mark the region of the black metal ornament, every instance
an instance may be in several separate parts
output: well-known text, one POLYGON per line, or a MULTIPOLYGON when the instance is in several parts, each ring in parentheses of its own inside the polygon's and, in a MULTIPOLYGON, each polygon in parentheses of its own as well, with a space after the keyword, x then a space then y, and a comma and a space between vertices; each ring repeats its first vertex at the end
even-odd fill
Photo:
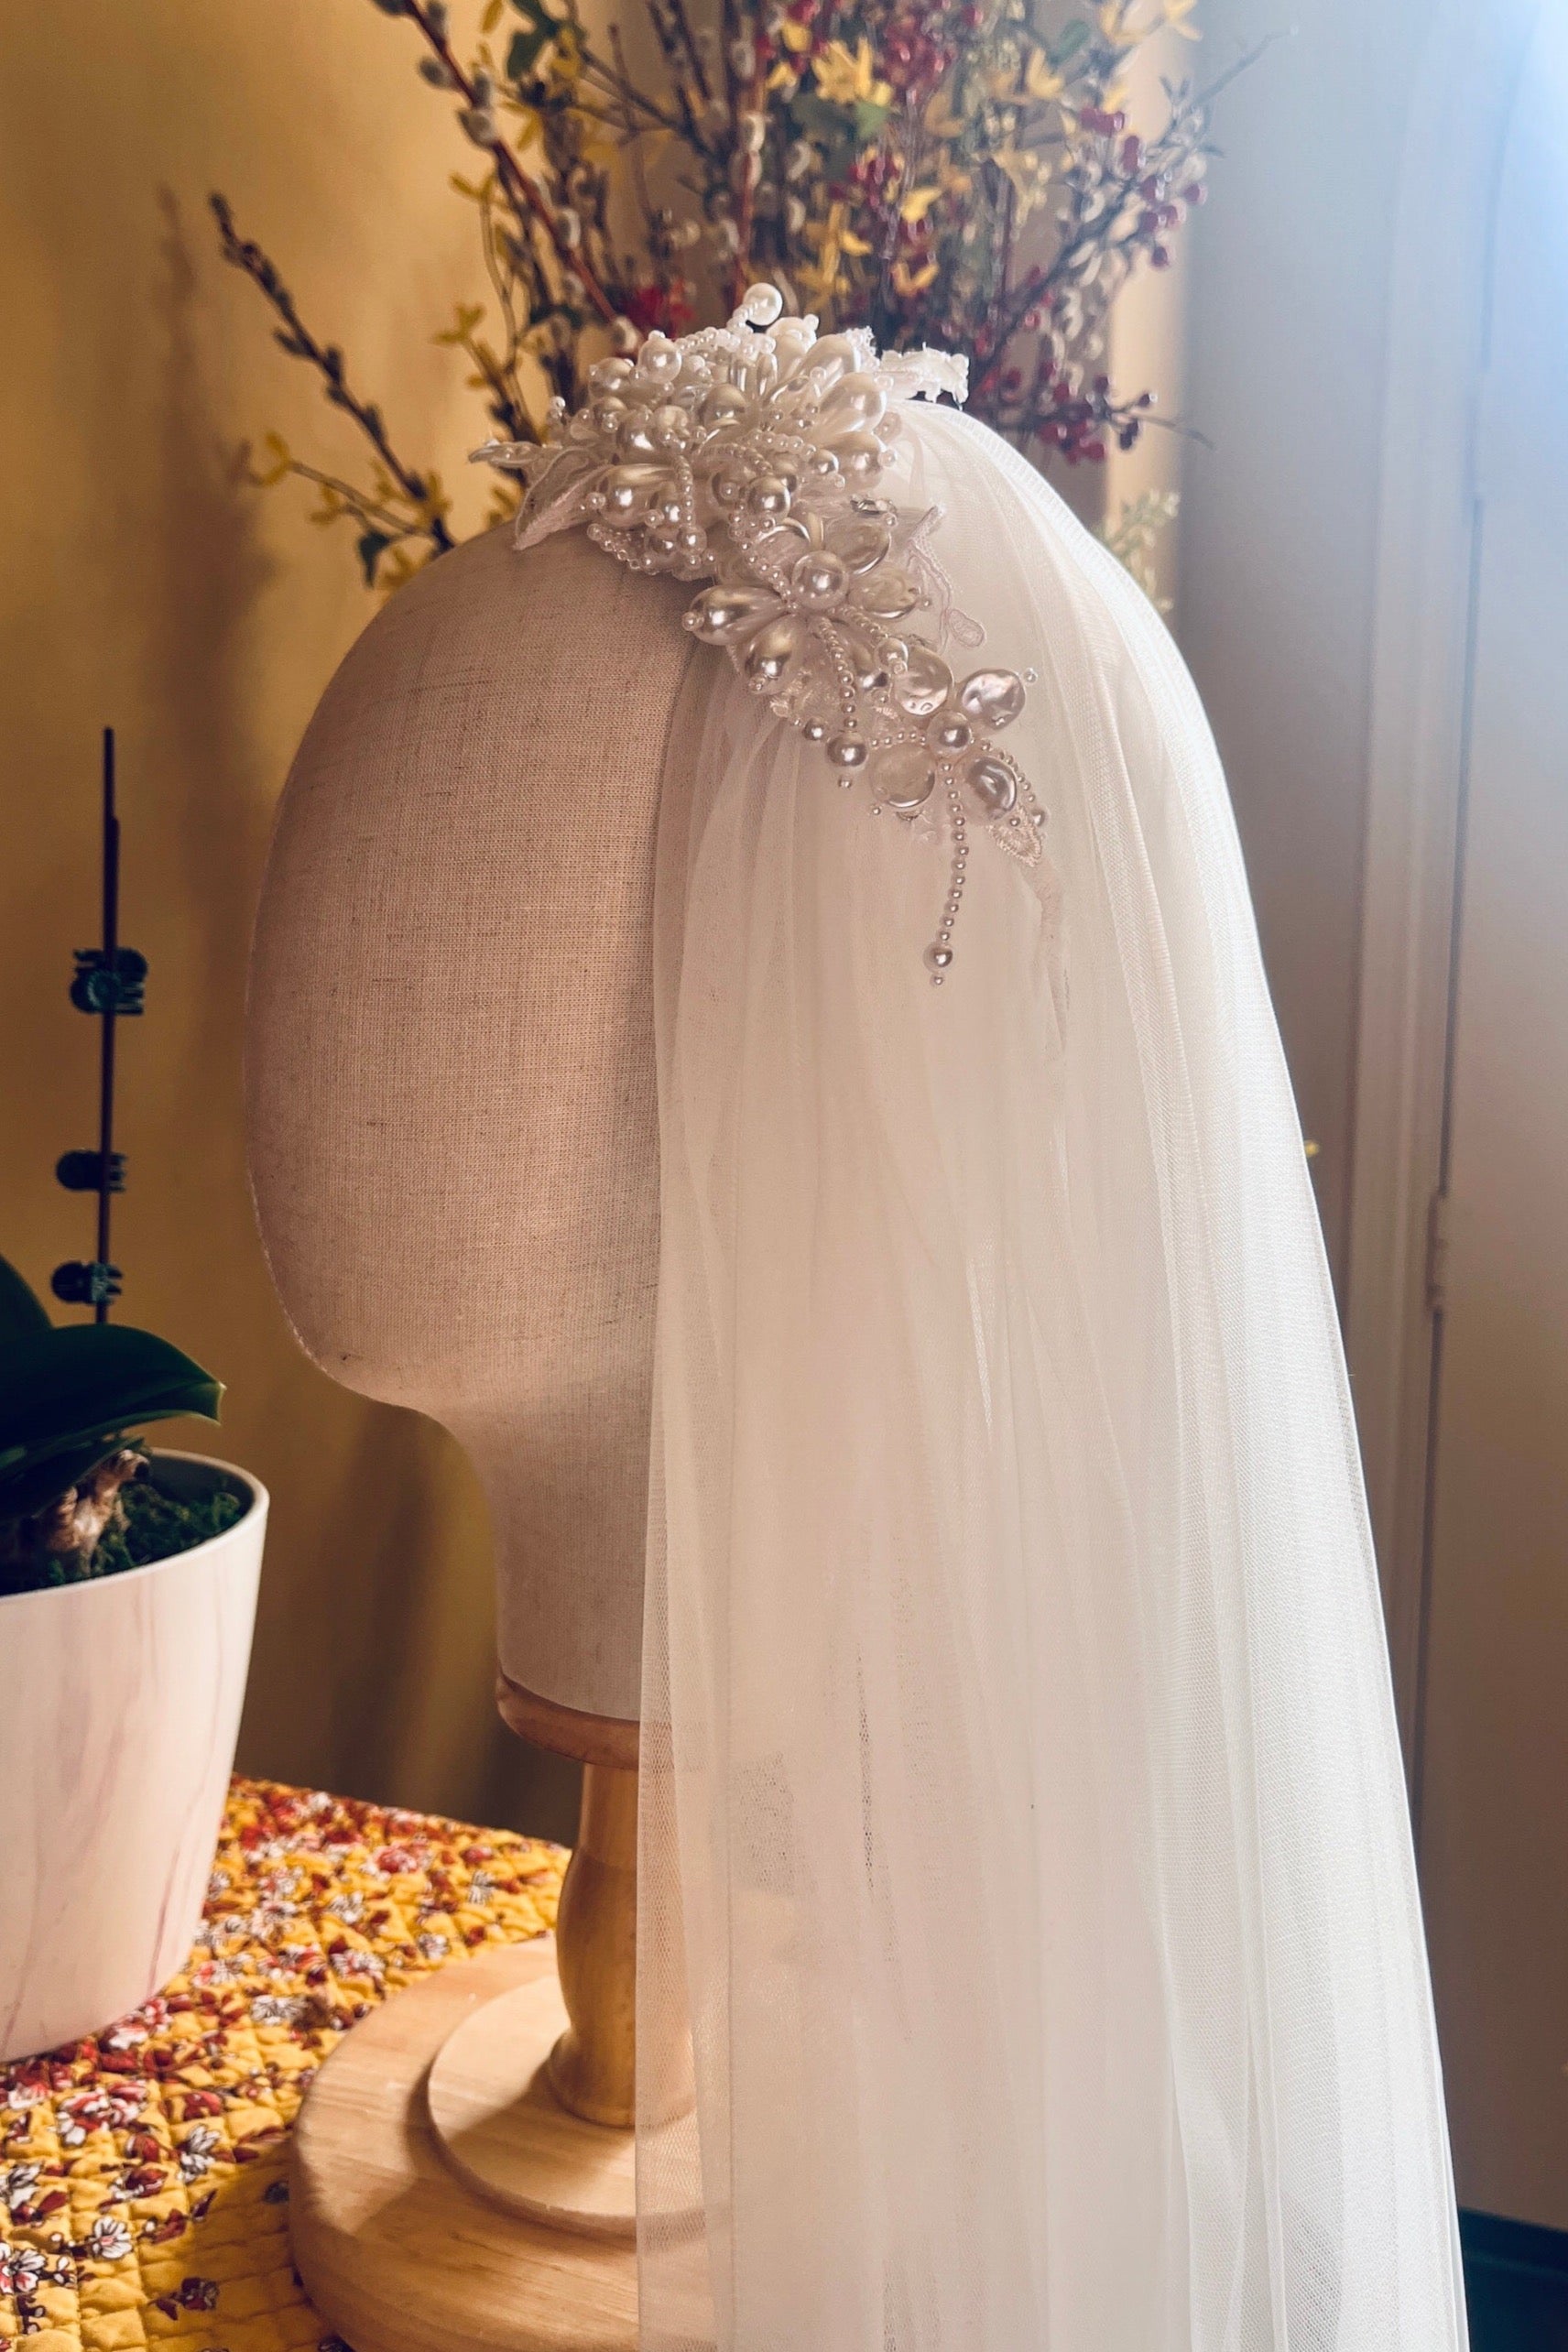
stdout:
POLYGON ((62 1302, 93 1306, 97 1323, 108 1321, 110 1304, 121 1292, 121 1270, 110 1261, 112 1198, 125 1188, 125 1159, 114 1146, 116 1020, 143 1014, 147 960, 136 950, 121 945, 118 935, 120 829, 116 808, 114 730, 105 727, 103 739, 102 833, 103 854, 102 941, 98 947, 77 950, 70 996, 76 1008, 101 1021, 98 1149, 67 1151, 56 1165, 57 1179, 67 1191, 94 1192, 97 1197, 95 1251, 91 1261, 69 1261, 54 1269, 50 1289, 62 1302))

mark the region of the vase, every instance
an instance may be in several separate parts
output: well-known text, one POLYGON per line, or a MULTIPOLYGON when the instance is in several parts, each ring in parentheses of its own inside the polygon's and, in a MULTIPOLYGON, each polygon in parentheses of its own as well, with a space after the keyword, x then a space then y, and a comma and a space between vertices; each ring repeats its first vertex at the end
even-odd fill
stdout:
POLYGON ((221 1534, 150 1565, 75 1584, 0 1597, 0 2062, 37 2053, 100 2031, 140 2006, 185 1964, 201 1917, 231 1771, 246 1677, 268 1501, 267 1491, 245 1471, 203 1456, 155 1450, 152 1471, 166 1492, 194 1497, 223 1487, 245 1501, 244 1514, 221 1534))

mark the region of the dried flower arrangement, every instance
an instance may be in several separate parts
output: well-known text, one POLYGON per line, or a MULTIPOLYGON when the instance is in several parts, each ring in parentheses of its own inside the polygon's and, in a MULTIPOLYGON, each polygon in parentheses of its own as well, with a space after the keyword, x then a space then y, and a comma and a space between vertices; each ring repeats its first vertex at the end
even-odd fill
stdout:
MULTIPOLYGON (((1168 266, 1172 234, 1203 197, 1213 101, 1247 58, 1211 82, 1164 82, 1164 121, 1146 133, 1128 124, 1128 63, 1157 32, 1195 39, 1194 0, 1105 0, 1094 14, 1049 25, 1050 0, 720 0, 711 24, 686 0, 639 0, 635 35, 648 70, 628 64, 628 28, 590 26, 578 0, 487 0, 463 62, 445 0, 374 0, 386 16, 406 19, 423 43, 418 71, 457 100, 457 123, 484 161, 452 184, 474 208, 493 306, 463 302, 439 339, 464 354, 493 432, 507 441, 539 440, 552 396, 576 406, 593 360, 724 315, 749 282, 765 278, 830 328, 866 323, 887 350, 927 343, 972 354, 971 408, 1039 462, 1094 463, 1134 444, 1154 405, 1150 390, 1118 395, 1103 366, 1111 305, 1136 268, 1168 266)), ((352 522, 366 583, 390 588, 451 544, 450 503, 436 473, 398 458, 379 409, 350 388, 342 352, 309 329, 268 255, 240 234, 225 198, 212 198, 225 257, 251 278, 276 313, 278 343, 320 373, 328 399, 354 419, 374 452, 369 482, 348 481, 301 461, 275 435, 255 480, 306 479, 321 493, 316 520, 352 522)))

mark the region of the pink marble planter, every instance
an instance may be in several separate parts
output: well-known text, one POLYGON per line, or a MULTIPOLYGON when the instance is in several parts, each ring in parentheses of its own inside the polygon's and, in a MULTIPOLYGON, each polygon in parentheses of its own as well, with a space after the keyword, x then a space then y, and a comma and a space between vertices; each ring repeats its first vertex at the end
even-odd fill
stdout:
POLYGON ((246 1675, 268 1497, 246 1472, 195 1455, 158 1453, 161 1476, 196 1490, 220 1478, 252 1497, 245 1517, 221 1536, 164 1562, 88 1584, 0 1598, 0 2061, 32 2053, 97 2030, 141 2003, 184 1963, 200 1917, 233 1759, 246 1675))

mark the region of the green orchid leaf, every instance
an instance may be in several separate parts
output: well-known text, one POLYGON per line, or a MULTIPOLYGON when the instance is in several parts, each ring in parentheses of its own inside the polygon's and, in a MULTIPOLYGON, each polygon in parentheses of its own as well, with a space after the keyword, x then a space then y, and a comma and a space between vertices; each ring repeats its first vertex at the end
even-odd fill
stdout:
POLYGON ((0 1353, 0 1516, 39 1508, 136 1431, 149 1422, 189 1414, 217 1421, 223 1388, 203 1368, 169 1343, 132 1327, 80 1323, 35 1333, 0 1353))
POLYGON ((8 1353, 12 1347, 24 1344, 53 1329, 49 1313, 20 1273, 4 1258, 0 1258, 0 1354, 8 1353))

